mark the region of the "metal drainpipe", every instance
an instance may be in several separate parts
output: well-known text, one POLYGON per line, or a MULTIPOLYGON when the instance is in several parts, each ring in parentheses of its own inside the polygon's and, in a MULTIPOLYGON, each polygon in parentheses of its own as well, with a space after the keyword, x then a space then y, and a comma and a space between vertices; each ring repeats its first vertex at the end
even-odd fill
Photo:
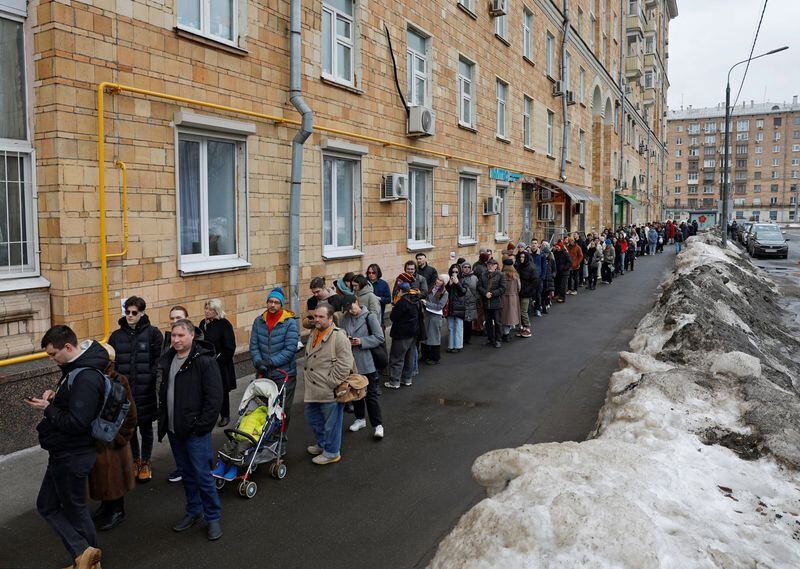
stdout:
POLYGON ((293 138, 292 147, 291 186, 289 224, 289 289, 291 310, 296 314, 300 312, 299 291, 300 255, 300 225, 301 193, 304 147, 305 142, 313 131, 313 112, 302 96, 302 76, 301 72, 302 54, 302 37, 301 33, 302 11, 302 0, 291 0, 290 39, 290 101, 302 118, 300 129, 293 138))
MULTIPOLYGON (((613 188, 612 205, 612 230, 616 230, 615 218, 617 207, 616 203, 617 187, 621 190, 624 179, 624 151, 625 129, 625 103, 626 99, 625 86, 625 67, 624 50, 626 38, 624 32, 625 12, 624 8, 625 0, 620 0, 620 15, 619 68, 619 80, 621 95, 620 105, 621 105, 619 126, 620 132, 620 147, 618 184, 613 188)), ((623 223, 623 219, 619 219, 619 225, 623 223)))
POLYGON ((568 116, 568 111, 566 85, 563 85, 567 65, 566 56, 566 49, 570 24, 568 6, 568 0, 563 0, 563 34, 561 54, 561 77, 564 93, 562 96, 562 116, 563 120, 562 137, 561 156, 560 179, 565 182, 567 178, 566 171, 566 152, 569 141, 568 116))

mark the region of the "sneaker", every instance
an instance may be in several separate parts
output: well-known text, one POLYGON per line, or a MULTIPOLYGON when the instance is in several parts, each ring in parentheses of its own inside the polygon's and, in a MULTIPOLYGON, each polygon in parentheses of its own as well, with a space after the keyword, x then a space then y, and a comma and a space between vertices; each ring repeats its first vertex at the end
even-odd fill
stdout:
POLYGON ((412 386, 412 382, 410 379, 409 381, 405 381, 401 382, 401 385, 407 387, 408 387, 412 386))
POLYGON ((182 474, 180 470, 176 470, 170 474, 167 478, 167 481, 171 483, 175 483, 183 481, 182 480, 182 474))
POLYGON ((321 455, 315 456, 312 460, 312 462, 319 465, 323 465, 335 463, 341 461, 341 456, 340 454, 333 457, 328 457, 323 454, 319 454, 321 455))
POLYGON ((144 460, 141 464, 140 468, 137 475, 137 481, 141 483, 145 483, 149 482, 152 478, 152 472, 150 464, 150 460, 144 460))
POLYGON ((502 347, 501 342, 497 341, 499 342, 495 342, 494 345, 495 348, 500 348, 502 347))
POLYGON ((356 419, 353 423, 348 429, 352 432, 356 432, 366 427, 366 420, 364 419, 356 419))
POLYGON ((541 310, 536 310, 535 313, 535 317, 542 317, 542 313, 541 310))
POLYGON ((319 445, 315 444, 307 447, 307 452, 312 455, 314 456, 321 455, 324 451, 319 445))
POLYGON ((532 336, 532 332, 528 329, 526 329, 522 331, 520 335, 523 338, 529 338, 532 336))
POLYGON ((384 386, 391 389, 395 389, 396 390, 400 388, 400 383, 398 382, 386 381, 385 383, 384 381, 384 386))
POLYGON ((379 426, 375 427, 374 434, 374 438, 379 440, 384 438, 384 427, 381 425, 377 425, 379 426))

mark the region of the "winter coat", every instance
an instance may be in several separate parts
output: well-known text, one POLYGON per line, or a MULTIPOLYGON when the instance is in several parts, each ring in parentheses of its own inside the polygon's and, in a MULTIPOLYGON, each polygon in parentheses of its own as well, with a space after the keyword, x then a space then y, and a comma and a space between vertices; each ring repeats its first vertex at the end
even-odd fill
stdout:
MULTIPOLYGON (((307 310, 307 316, 311 316, 311 318, 305 318, 302 323, 303 327, 306 329, 314 330, 313 313, 321 301, 327 303, 333 307, 335 313, 341 312, 343 296, 337 293, 335 287, 331 287, 328 289, 331 294, 326 299, 320 300, 314 296, 309 297, 306 302, 307 310)), ((336 322, 338 318, 338 314, 334 314, 334 322, 336 322)))
POLYGON ((649 243, 653 244, 657 243, 659 235, 658 231, 654 228, 651 228, 648 233, 648 239, 649 243))
POLYGON ((479 280, 477 289, 480 297, 486 310, 494 310, 502 308, 502 298, 506 288, 505 277, 499 270, 492 272, 487 272, 482 279, 479 280), (491 292, 491 298, 487 298, 486 293, 491 292))
POLYGON ((608 264, 613 265, 615 260, 616 256, 615 250, 613 245, 606 244, 603 249, 602 256, 603 262, 608 264))
POLYGON ((567 276, 572 268, 573 263, 570 254, 566 249, 560 248, 553 250, 556 266, 556 276, 567 276))
POLYGON ((255 319, 252 327, 249 346, 252 359, 255 367, 268 367, 270 371, 270 379, 281 380, 283 375, 276 370, 283 369, 291 378, 297 375, 295 355, 298 349, 299 333, 295 314, 291 311, 282 308, 283 312, 270 333, 266 322, 267 316, 267 311, 255 319))
MULTIPOLYGON (((429 288, 428 287, 427 281, 424 277, 417 273, 415 276, 414 283, 410 286, 419 290, 420 294, 423 298, 427 296, 429 288)), ((392 290, 392 298, 396 298, 398 287, 398 282, 396 279, 394 286, 392 290)))
POLYGON ((590 268, 595 269, 599 266, 602 261, 603 257, 602 252, 599 248, 595 247, 590 247, 588 250, 588 257, 587 255, 589 266, 590 268))
POLYGON ((358 373, 366 375, 376 371, 371 350, 385 342, 385 337, 376 315, 363 308, 356 317, 345 311, 340 319, 340 326, 349 338, 358 338, 362 341, 360 346, 351 346, 351 350, 356 363, 358 373))
POLYGON ((516 278, 508 278, 504 275, 506 285, 505 291, 502 297, 502 308, 501 321, 503 325, 510 326, 516 326, 520 324, 521 314, 519 301, 520 281, 516 278))
POLYGON ((532 255, 532 259, 534 263, 538 268, 539 272, 539 278, 541 282, 545 282, 549 276, 549 270, 548 255, 544 254, 544 253, 540 251, 532 255))
POLYGON ((448 292, 445 288, 440 295, 436 295, 432 292, 427 296, 424 313, 424 320, 426 332, 424 344, 432 346, 437 346, 441 344, 441 325, 444 318, 442 314, 435 314, 429 311, 432 310, 443 311, 448 302, 449 298, 448 292))
POLYGON ((674 238, 675 242, 682 243, 684 240, 684 235, 683 231, 679 230, 678 229, 675 233, 674 238))
POLYGON ((395 304, 390 314, 390 319, 392 323, 390 333, 390 337, 394 339, 404 339, 416 337, 419 325, 419 319, 418 302, 413 302, 409 300, 408 295, 403 295, 395 304))
POLYGON ((52 453, 68 451, 85 451, 95 448, 95 440, 91 433, 91 423, 98 415, 104 398, 105 384, 101 376, 109 362, 108 352, 96 341, 86 341, 80 346, 83 351, 74 361, 59 366, 62 375, 50 405, 45 409, 42 419, 37 427, 39 441, 42 448, 52 453), (76 375, 70 388, 67 381, 68 373, 78 368, 94 368, 82 371, 76 375))
POLYGON ((118 373, 127 377, 137 406, 137 418, 140 424, 149 424, 157 418, 158 401, 157 396, 157 367, 156 363, 161 354, 163 337, 160 331, 151 325, 148 316, 143 314, 133 330, 128 324, 124 317, 119 319, 120 328, 112 333, 108 341, 115 351, 115 366, 118 373))
POLYGON ((354 364, 354 359, 349 340, 344 332, 335 326, 331 326, 326 332, 318 344, 314 347, 314 339, 319 332, 315 329, 308 341, 303 371, 305 389, 304 398, 305 403, 330 403, 335 401, 334 391, 350 374, 354 364))
POLYGON ((488 268, 486 264, 479 261, 473 265, 472 270, 473 274, 475 275, 479 283, 483 278, 488 272, 488 268))
POLYGON ((123 386, 131 406, 113 442, 109 443, 97 441, 96 445, 97 453, 95 465, 89 475, 89 494, 92 499, 100 501, 118 500, 135 487, 136 482, 132 452, 129 442, 134 433, 137 423, 136 408, 127 378, 118 374, 113 370, 113 366, 109 366, 107 373, 108 377, 117 379, 123 386))
MULTIPOLYGON (((163 340, 160 355, 162 355, 168 351, 171 347, 171 330, 166 330, 163 334, 163 340)), ((199 327, 195 327, 194 333, 194 340, 199 341, 204 340, 204 336, 203 332, 199 327)))
POLYGON ((524 252, 525 262, 521 264, 522 253, 518 253, 516 259, 515 267, 520 277, 520 283, 519 298, 535 298, 538 292, 539 278, 539 269, 536 263, 532 259, 530 254, 524 252))
POLYGON ((467 286, 460 278, 457 284, 452 283, 452 281, 447 285, 448 301, 448 316, 464 319, 466 314, 466 296, 468 292, 467 286))
POLYGON ((383 323, 385 312, 385 306, 392 303, 391 291, 386 281, 382 279, 378 279, 371 283, 373 287, 373 292, 379 299, 381 307, 380 322, 383 323))
POLYGON ((417 274, 421 275, 426 281, 427 285, 427 291, 429 291, 433 288, 438 277, 438 273, 436 269, 432 266, 430 264, 426 264, 426 266, 422 268, 417 267, 417 274))
POLYGON ((555 290, 555 286, 556 264, 554 256, 551 252, 545 256, 545 261, 547 268, 547 276, 544 281, 544 292, 551 292, 555 290))
POLYGON ((382 308, 380 300, 377 295, 374 294, 372 284, 367 283, 364 287, 355 293, 355 295, 358 300, 360 305, 368 311, 374 314, 377 318, 381 318, 382 312, 382 308))
MULTIPOLYGON (((192 435, 203 436, 211 432, 216 424, 223 398, 222 380, 212 346, 204 341, 195 340, 187 357, 175 376, 174 383, 174 401, 173 414, 174 435, 180 440, 186 440, 192 435)), ((158 419, 158 439, 160 442, 167 433, 169 424, 169 414, 167 396, 170 368, 177 351, 172 348, 158 360, 163 381, 160 386, 160 393, 158 419)))
POLYGON ((236 342, 234 330, 232 324, 226 319, 215 319, 210 322, 204 319, 200 324, 199 328, 203 333, 205 341, 213 345, 222 380, 222 385, 225 390, 230 391, 236 388, 236 374, 233 359, 236 349, 236 342))
POLYGON ((566 250, 569 254, 571 259, 571 269, 574 270, 579 269, 584 257, 584 253, 580 246, 576 243, 566 246, 566 250))
POLYGON ((473 322, 477 317, 479 294, 477 290, 478 278, 473 274, 463 276, 460 280, 461 283, 465 285, 466 291, 464 298, 465 311, 464 316, 464 320, 467 322, 473 322))

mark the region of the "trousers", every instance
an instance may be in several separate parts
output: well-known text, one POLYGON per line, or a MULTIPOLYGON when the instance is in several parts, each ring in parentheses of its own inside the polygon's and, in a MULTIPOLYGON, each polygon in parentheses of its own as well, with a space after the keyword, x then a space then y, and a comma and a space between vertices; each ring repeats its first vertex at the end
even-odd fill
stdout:
POLYGON ((366 375, 369 381, 366 398, 353 402, 354 410, 354 416, 358 419, 365 419, 365 412, 369 417, 370 424, 375 427, 382 425, 382 415, 378 397, 379 375, 377 371, 366 375))
POLYGON ((218 521, 221 517, 221 504, 212 473, 214 457, 210 432, 202 436, 190 435, 186 440, 181 440, 170 432, 168 436, 177 467, 181 471, 186 503, 186 514, 193 516, 203 515, 206 521, 218 521))
POLYGON ((306 403, 305 412, 306 418, 315 436, 316 442, 323 450, 323 455, 328 458, 339 457, 341 446, 343 415, 344 404, 335 402, 315 403, 311 402, 306 403))

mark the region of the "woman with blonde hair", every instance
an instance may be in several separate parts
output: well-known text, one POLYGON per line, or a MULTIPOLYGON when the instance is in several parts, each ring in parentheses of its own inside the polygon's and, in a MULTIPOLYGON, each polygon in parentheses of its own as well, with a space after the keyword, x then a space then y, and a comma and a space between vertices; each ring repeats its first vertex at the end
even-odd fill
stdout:
POLYGON ((519 294, 521 286, 519 274, 515 268, 513 258, 508 257, 503 260, 502 274, 505 280, 505 291, 502 298, 502 306, 501 321, 503 326, 502 335, 503 342, 510 342, 510 334, 521 322, 521 317, 519 301, 519 294))
POLYGON ((207 301, 204 306, 204 317, 199 326, 205 341, 213 345, 222 380, 223 398, 218 426, 225 427, 230 423, 230 401, 229 392, 236 388, 236 377, 233 359, 236 348, 236 342, 234 330, 232 324, 226 319, 221 300, 215 297, 207 301))

